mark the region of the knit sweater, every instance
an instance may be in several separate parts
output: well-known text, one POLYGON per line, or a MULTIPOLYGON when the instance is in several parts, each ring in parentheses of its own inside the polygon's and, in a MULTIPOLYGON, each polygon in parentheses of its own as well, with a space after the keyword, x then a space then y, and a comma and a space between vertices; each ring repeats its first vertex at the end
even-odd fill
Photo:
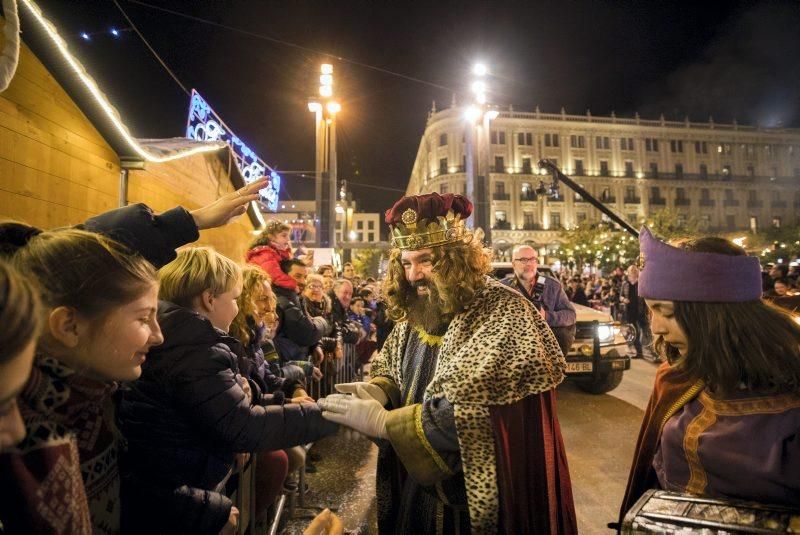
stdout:
POLYGON ((113 405, 111 397, 117 385, 88 378, 53 358, 39 354, 35 361, 31 377, 18 400, 27 431, 26 439, 14 449, 0 456, 0 471, 5 475, 0 491, 0 518, 8 533, 91 533, 110 534, 119 532, 120 511, 118 459, 119 441, 110 423, 113 405))

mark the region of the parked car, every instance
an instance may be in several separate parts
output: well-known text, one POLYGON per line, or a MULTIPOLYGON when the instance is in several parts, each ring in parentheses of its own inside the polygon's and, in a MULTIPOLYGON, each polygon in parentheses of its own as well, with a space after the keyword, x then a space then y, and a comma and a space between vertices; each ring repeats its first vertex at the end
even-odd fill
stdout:
MULTIPOLYGON (((603 394, 615 389, 622 381, 624 371, 630 369, 629 342, 626 338, 627 326, 616 323, 608 313, 573 303, 576 310, 576 337, 566 357, 568 378, 573 381, 582 389, 593 394, 603 394)), ((493 276, 499 280, 513 276, 513 269, 510 262, 492 262, 493 276)), ((553 277, 551 270, 547 267, 539 266, 538 271, 542 274, 553 277)))

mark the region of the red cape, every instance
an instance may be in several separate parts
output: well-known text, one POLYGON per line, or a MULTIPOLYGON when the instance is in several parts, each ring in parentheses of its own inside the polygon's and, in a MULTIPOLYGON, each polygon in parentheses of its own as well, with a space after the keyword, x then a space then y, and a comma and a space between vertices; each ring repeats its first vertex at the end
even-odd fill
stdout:
POLYGON ((578 533, 568 466, 556 410, 556 391, 552 390, 539 394, 529 396, 515 404, 489 407, 494 431, 497 460, 497 476, 500 501, 500 514, 499 533, 568 534, 578 533))

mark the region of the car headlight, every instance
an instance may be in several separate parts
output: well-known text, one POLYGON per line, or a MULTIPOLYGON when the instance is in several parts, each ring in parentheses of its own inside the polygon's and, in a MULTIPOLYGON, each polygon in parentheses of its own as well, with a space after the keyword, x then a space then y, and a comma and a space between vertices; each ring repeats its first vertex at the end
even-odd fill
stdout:
POLYGON ((601 324, 597 326, 597 331, 598 337, 600 342, 608 342, 614 340, 614 330, 613 325, 609 324, 601 324))

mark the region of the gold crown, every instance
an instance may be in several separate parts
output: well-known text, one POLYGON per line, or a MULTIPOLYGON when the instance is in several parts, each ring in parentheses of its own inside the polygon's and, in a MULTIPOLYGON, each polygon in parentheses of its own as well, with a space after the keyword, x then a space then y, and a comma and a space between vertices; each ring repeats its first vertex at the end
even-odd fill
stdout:
POLYGON ((471 237, 471 233, 466 227, 465 223, 460 214, 456 214, 451 210, 444 216, 439 216, 432 220, 418 220, 418 215, 416 211, 410 208, 403 212, 401 218, 402 222, 392 226, 391 230, 392 238, 392 246, 404 250, 415 250, 433 247, 466 240, 471 237))

